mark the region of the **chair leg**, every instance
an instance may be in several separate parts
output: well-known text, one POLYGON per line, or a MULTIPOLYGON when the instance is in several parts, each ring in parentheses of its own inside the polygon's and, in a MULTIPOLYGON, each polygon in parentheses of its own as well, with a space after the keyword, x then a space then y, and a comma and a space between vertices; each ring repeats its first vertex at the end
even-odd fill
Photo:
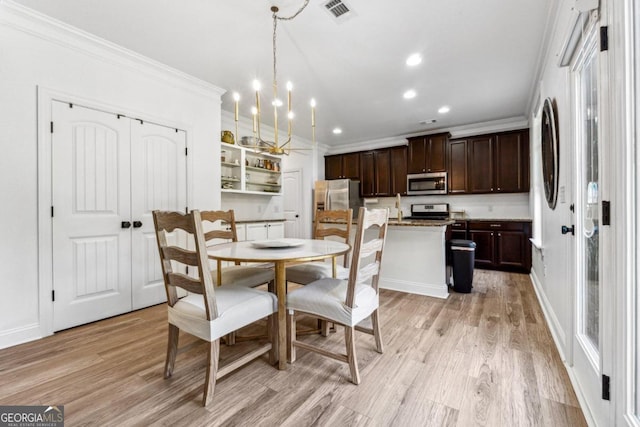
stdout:
POLYGON ((323 337, 327 337, 329 336, 330 328, 329 322, 325 320, 320 319, 319 322, 319 328, 323 337))
POLYGON ((293 342, 297 339, 296 329, 296 325, 295 312, 288 312, 287 317, 287 333, 288 359, 290 363, 294 363, 296 359, 296 349, 293 342))
POLYGON ((208 406, 213 399, 214 391, 216 383, 216 376, 218 368, 220 345, 220 340, 218 339, 210 343, 208 354, 206 377, 204 387, 203 401, 203 406, 208 406))
POLYGON ((269 352, 269 364, 274 365, 278 360, 278 323, 277 314, 273 314, 268 317, 267 324, 267 332, 268 338, 272 345, 271 349, 269 352))
POLYGON ((375 338, 376 344, 376 348, 378 353, 383 353, 384 349, 382 340, 381 335, 379 318, 378 313, 378 309, 376 309, 371 315, 373 333, 375 338))
POLYGON ((177 354, 178 341, 179 337, 179 328, 173 324, 169 324, 168 333, 168 339, 167 352, 165 366, 164 378, 167 379, 172 375, 177 354))
POLYGON ((357 363, 357 359, 355 345, 355 328, 353 327, 345 326, 345 338, 347 357, 353 383, 357 385, 360 383, 360 378, 359 371, 357 363))

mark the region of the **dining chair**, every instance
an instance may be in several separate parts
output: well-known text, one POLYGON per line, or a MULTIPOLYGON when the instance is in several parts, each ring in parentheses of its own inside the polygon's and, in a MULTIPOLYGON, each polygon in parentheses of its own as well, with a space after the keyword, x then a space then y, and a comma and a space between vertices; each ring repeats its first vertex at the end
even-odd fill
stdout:
POLYGON ((154 211, 153 215, 167 297, 168 311, 168 341, 164 375, 165 380, 172 376, 178 348, 179 330, 186 332, 210 343, 208 350, 206 375, 202 402, 205 407, 212 401, 216 380, 269 351, 269 363, 275 363, 277 342, 277 326, 275 314, 278 310, 276 296, 272 293, 243 286, 228 286, 216 287, 212 279, 200 212, 195 210, 188 214, 154 211), (222 367, 219 366, 220 338, 262 318, 268 318, 271 341, 222 367), (195 250, 184 247, 169 245, 167 234, 176 232, 181 230, 194 238, 195 250), (178 272, 180 264, 197 268, 198 278, 178 272), (189 295, 178 298, 177 287, 187 291, 189 295))
MULTIPOLYGON (((313 230, 313 239, 324 239, 325 237, 336 238, 348 244, 350 236, 353 213, 352 209, 346 210, 318 210, 315 216, 313 230), (343 229, 337 225, 347 224, 343 229)), ((310 262, 291 266, 286 269, 286 281, 304 285, 325 278, 329 278, 333 277, 332 264, 325 262, 310 262)), ((349 252, 343 256, 343 265, 337 265, 336 277, 342 279, 347 279, 349 275, 349 252)))
POLYGON ((378 309, 379 305, 379 289, 378 285, 380 270, 388 223, 388 209, 376 209, 368 210, 362 206, 359 211, 358 222, 348 280, 336 278, 324 278, 292 291, 287 296, 288 328, 291 332, 288 336, 290 359, 292 364, 296 359, 296 346, 347 363, 350 369, 351 381, 355 384, 361 383, 357 362, 354 335, 355 329, 375 336, 376 349, 379 353, 383 352, 378 309), (297 340, 295 313, 303 313, 344 326, 345 334, 346 354, 333 352, 321 347, 297 340), (368 318, 372 319, 370 328, 359 324, 368 318))
MULTIPOLYGON (((240 265, 240 261, 234 265, 221 268, 221 284, 231 283, 235 286, 255 287, 264 284, 269 284, 269 290, 273 291, 275 277, 275 273, 272 268, 268 268, 244 265, 240 265)), ((204 237, 207 244, 210 245, 213 241, 234 242, 238 242, 234 210, 226 211, 201 211, 200 215, 208 231, 205 232, 204 237)), ((212 274, 214 284, 219 285, 218 280, 217 268, 212 274)))

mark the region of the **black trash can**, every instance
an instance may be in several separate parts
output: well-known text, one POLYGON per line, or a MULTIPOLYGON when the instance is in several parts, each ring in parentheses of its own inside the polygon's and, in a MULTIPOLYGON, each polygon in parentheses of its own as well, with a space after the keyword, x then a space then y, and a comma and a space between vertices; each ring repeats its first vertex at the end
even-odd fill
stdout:
POLYGON ((468 240, 463 240, 453 239, 448 242, 451 250, 451 261, 453 272, 453 288, 456 292, 465 293, 470 293, 472 286, 474 266, 475 250, 476 246, 475 242, 468 240))

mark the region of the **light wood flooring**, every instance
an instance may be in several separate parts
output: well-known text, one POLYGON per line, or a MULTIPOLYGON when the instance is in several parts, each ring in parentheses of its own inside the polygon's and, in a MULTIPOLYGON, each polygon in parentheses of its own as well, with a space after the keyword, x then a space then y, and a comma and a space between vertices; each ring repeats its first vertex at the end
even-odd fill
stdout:
MULTIPOLYGON (((188 426, 214 425, 237 426, 331 426, 356 425, 379 426, 582 426, 586 423, 546 324, 527 275, 476 270, 472 294, 453 294, 446 300, 388 291, 381 293, 381 316, 385 354, 375 353, 373 337, 362 333, 355 336, 362 381, 359 387, 350 383, 347 365, 298 349, 298 361, 282 372, 267 364, 266 356, 218 381, 212 406, 205 409, 201 405, 206 345, 183 333, 173 377, 165 381, 162 376, 166 344, 166 307, 162 305, 65 331, 47 338, 0 351, 0 405, 64 405, 66 425, 155 425, 188 426)), ((326 338, 313 334, 305 338, 337 349, 345 343, 342 328, 326 338)), ((255 343, 242 343, 232 347, 221 345, 222 360, 232 358, 234 353, 255 343)))

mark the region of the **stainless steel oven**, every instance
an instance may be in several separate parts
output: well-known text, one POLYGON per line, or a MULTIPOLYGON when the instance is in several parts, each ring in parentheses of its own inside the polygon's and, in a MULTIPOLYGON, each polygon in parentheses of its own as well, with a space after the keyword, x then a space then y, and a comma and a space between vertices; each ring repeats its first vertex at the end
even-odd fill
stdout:
POLYGON ((447 172, 439 172, 435 173, 411 174, 407 175, 407 195, 428 195, 447 194, 447 172))

